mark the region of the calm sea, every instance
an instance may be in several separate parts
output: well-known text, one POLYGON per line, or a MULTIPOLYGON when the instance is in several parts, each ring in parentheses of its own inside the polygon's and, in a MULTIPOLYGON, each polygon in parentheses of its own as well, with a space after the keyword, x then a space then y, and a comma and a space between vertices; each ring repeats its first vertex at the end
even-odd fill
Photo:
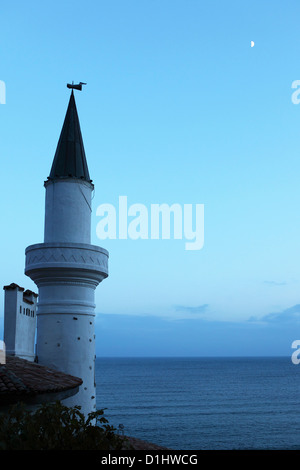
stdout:
POLYGON ((260 449, 300 449, 300 365, 294 365, 290 358, 96 358, 97 408, 106 408, 105 414, 110 424, 118 428, 119 424, 123 424, 125 434, 155 443, 175 450, 260 449))

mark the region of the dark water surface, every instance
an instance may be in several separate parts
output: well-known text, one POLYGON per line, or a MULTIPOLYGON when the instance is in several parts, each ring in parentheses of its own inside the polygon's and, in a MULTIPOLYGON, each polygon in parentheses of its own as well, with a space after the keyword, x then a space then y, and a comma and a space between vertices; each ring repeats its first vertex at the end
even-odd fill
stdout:
POLYGON ((96 358, 97 408, 107 408, 105 414, 111 424, 117 427, 122 423, 126 434, 177 450, 228 449, 300 449, 300 365, 294 365, 289 358, 279 358, 96 358))

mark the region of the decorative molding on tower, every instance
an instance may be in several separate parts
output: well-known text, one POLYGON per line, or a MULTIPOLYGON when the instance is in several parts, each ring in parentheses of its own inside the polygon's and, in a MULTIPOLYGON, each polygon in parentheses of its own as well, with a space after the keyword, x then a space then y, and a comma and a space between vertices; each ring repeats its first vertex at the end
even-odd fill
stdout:
POLYGON ((92 273, 99 282, 108 276, 108 251, 98 246, 85 244, 65 243, 44 243, 28 246, 25 251, 26 259, 25 272, 28 276, 30 272, 32 277, 36 279, 51 276, 51 269, 59 268, 66 269, 68 268, 86 270, 92 273))

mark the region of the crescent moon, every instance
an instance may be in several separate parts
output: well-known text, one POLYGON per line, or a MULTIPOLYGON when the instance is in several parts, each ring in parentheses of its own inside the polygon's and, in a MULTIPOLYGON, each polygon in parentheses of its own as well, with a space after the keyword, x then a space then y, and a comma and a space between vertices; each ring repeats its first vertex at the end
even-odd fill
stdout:
POLYGON ((253 42, 255 41, 251 41, 251 47, 253 47, 255 43, 253 42))

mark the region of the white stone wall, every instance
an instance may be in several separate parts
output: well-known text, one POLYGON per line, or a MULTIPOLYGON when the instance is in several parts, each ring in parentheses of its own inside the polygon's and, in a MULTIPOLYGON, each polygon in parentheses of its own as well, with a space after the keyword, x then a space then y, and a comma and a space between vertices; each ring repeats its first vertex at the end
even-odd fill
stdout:
POLYGON ((46 364, 50 367, 67 373, 82 379, 84 383, 80 386, 78 394, 65 400, 64 404, 71 406, 77 405, 81 406, 81 411, 86 415, 90 412, 96 410, 96 404, 95 369, 95 344, 94 321, 94 315, 82 314, 75 314, 70 312, 69 314, 39 314, 38 317, 37 355, 39 363, 46 364))
POLYGON ((91 195, 93 187, 87 182, 76 179, 60 179, 62 180, 48 181, 45 185, 46 189, 45 212, 44 241, 46 243, 50 242, 85 243, 89 244, 91 240, 91 195))

